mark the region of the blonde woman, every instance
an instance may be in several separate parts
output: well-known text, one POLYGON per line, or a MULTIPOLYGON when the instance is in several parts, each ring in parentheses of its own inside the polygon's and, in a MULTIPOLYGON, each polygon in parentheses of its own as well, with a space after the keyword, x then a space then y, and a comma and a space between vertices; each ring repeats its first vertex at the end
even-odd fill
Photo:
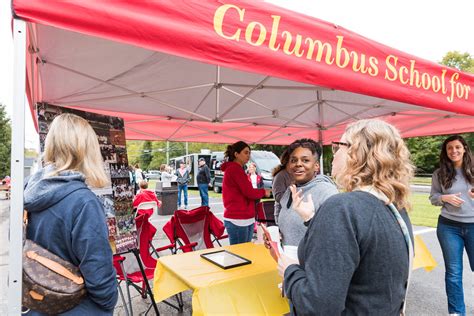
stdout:
POLYGON ((411 238, 412 233, 410 221, 405 211, 408 207, 409 181, 413 173, 413 167, 409 159, 409 153, 398 131, 392 126, 380 120, 363 120, 348 125, 340 141, 333 144, 334 159, 332 171, 336 181, 346 192, 334 195, 324 202, 316 214, 311 199, 303 200, 301 192, 297 192, 296 187, 291 185, 294 208, 308 225, 308 229, 298 248, 299 265, 282 254, 278 267, 280 274, 284 276, 284 289, 291 302, 292 313, 300 315, 338 315, 342 314, 365 315, 400 315, 406 293, 406 286, 413 252, 411 238))
MULTIPOLYGON (((64 259, 79 267, 84 278, 88 295, 79 305, 61 315, 112 315, 117 299, 117 289, 116 274, 112 264, 112 254, 108 239, 108 234, 103 207, 96 196, 88 187, 102 187, 108 184, 108 177, 105 172, 96 134, 87 121, 73 114, 60 114, 52 123, 45 141, 45 149, 44 156, 45 168, 39 171, 28 180, 24 194, 24 205, 29 214, 27 237, 64 259)), ((41 315, 32 310, 28 315, 41 315)))

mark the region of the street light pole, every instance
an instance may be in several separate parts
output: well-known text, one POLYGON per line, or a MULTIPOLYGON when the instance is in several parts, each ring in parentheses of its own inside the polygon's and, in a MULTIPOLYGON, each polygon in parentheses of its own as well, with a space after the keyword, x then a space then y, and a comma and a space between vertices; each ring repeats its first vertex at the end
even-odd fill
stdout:
POLYGON ((169 141, 166 141, 166 163, 169 164, 169 141))

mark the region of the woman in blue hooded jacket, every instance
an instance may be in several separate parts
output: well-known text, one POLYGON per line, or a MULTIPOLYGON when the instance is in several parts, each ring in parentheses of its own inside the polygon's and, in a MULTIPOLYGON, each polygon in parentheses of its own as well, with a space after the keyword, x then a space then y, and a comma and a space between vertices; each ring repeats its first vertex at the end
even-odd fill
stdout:
MULTIPOLYGON (((73 114, 62 114, 53 120, 46 138, 44 156, 45 168, 34 174, 27 182, 24 194, 24 205, 29 214, 27 237, 53 253, 79 267, 85 281, 87 296, 75 307, 61 315, 112 315, 117 301, 117 288, 116 273, 113 266, 112 253, 108 239, 108 232, 103 207, 98 198, 88 187, 102 187, 108 184, 108 178, 104 170, 96 134, 86 120, 73 114)), ((34 310, 27 315, 42 315, 34 310)))

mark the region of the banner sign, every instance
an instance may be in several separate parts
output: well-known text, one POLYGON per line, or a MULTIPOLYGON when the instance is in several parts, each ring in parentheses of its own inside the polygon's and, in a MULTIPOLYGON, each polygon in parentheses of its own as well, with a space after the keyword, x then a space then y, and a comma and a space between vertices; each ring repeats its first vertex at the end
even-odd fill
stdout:
POLYGON ((124 126, 123 120, 119 118, 66 108, 56 106, 43 103, 37 105, 37 109, 39 130, 41 153, 44 153, 44 142, 50 126, 54 118, 62 113, 72 113, 81 117, 87 120, 97 135, 98 140, 104 162, 104 167, 111 180, 111 186, 99 189, 90 188, 98 197, 104 207, 109 234, 109 240, 113 253, 122 253, 132 249, 137 248, 137 233, 135 223, 135 214, 132 207, 133 195, 133 186, 130 181, 124 126))

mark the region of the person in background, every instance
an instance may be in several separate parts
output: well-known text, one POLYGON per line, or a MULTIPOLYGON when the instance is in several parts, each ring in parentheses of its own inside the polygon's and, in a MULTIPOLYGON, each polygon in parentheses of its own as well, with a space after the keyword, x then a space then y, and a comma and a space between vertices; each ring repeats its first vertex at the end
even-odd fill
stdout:
POLYGON ((176 180, 178 184, 178 209, 181 208, 181 202, 182 200, 181 198, 184 194, 184 205, 185 209, 188 209, 188 186, 190 179, 190 172, 189 167, 187 167, 184 161, 180 161, 179 164, 179 169, 175 171, 177 172, 175 174, 177 178, 176 180))
POLYGON ((10 176, 6 175, 2 180, 1 183, 4 188, 5 192, 5 196, 8 201, 10 199, 11 189, 11 180, 10 176))
POLYGON ((221 169, 224 173, 222 193, 224 208, 224 222, 229 238, 230 245, 248 242, 252 241, 256 213, 255 206, 255 200, 259 199, 265 196, 270 196, 270 189, 254 189, 248 179, 243 168, 250 158, 250 149, 249 145, 242 141, 240 141, 228 146, 224 155, 227 161, 221 165, 221 169))
POLYGON ((386 315, 399 316, 404 310, 404 305, 413 257, 413 249, 411 223, 405 210, 409 205, 408 197, 410 192, 409 181, 413 175, 414 168, 409 159, 410 154, 398 131, 391 125, 380 120, 361 120, 348 125, 340 141, 333 143, 334 159, 332 165, 332 173, 338 184, 347 192, 337 194, 327 199, 316 213, 311 199, 303 199, 302 191, 291 185, 293 210, 299 214, 309 227, 298 248, 298 264, 284 254, 279 258, 278 267, 280 275, 284 276, 284 290, 291 303, 291 313, 298 315, 386 315))
POLYGON ((136 181, 135 170, 133 166, 130 166, 129 169, 129 175, 130 183, 133 189, 133 193, 136 194, 138 190, 138 185, 136 181))
MULTIPOLYGON (((158 201, 156 194, 152 190, 148 190, 148 182, 144 180, 142 180, 139 184, 140 190, 133 200, 133 208, 136 209, 141 203, 145 202, 149 202, 153 201, 157 203, 157 207, 160 208, 162 203, 159 199, 158 201)), ((153 214, 153 209, 149 209, 145 210, 139 210, 136 215, 137 216, 142 214, 145 213, 149 214, 150 218, 153 214)))
POLYGON ((256 164, 252 162, 248 166, 247 173, 248 179, 251 183, 253 188, 263 188, 264 186, 263 180, 261 176, 262 175, 257 174, 256 169, 256 164))
POLYGON ((272 174, 273 178, 272 187, 272 191, 275 202, 274 205, 274 216, 275 222, 278 226, 278 218, 281 208, 280 200, 288 188, 293 182, 292 177, 288 170, 289 152, 287 147, 282 154, 280 158, 280 164, 273 169, 272 174))
MULTIPOLYGON (((109 184, 109 179, 105 172, 96 134, 86 120, 76 115, 67 113, 59 115, 53 120, 45 141, 44 158, 45 167, 27 179, 24 194, 24 205, 29 215, 26 237, 78 267, 85 281, 87 296, 77 306, 61 315, 112 315, 117 301, 117 289, 116 272, 113 266, 112 253, 109 241, 104 208, 98 198, 88 187, 102 188, 109 184)), ((28 315, 42 315, 37 312, 31 311, 28 315)))
POLYGON ((169 166, 165 164, 161 164, 160 169, 161 175, 160 179, 163 184, 163 185, 168 187, 171 186, 171 181, 172 183, 173 176, 170 171, 171 171, 169 166))
POLYGON ((138 163, 134 165, 136 166, 135 167, 134 171, 135 173, 135 177, 137 185, 143 180, 145 180, 145 177, 143 172, 138 163))
MULTIPOLYGON (((309 199, 313 203, 312 207, 316 212, 322 204, 330 197, 338 193, 336 185, 328 176, 322 175, 314 175, 319 169, 319 159, 321 152, 321 148, 318 143, 311 139, 306 138, 297 140, 288 146, 289 157, 288 170, 297 188, 305 199, 309 199)), ((281 208, 278 219, 279 229, 281 234, 283 246, 297 246, 300 242, 305 234, 307 229, 303 221, 293 208, 293 202, 291 193, 289 186, 281 198, 281 208)))
POLYGON ((199 166, 198 174, 197 175, 197 179, 198 187, 201 199, 201 205, 204 206, 209 206, 209 194, 208 192, 211 179, 210 170, 206 163, 205 159, 203 158, 199 158, 198 162, 199 166))
POLYGON ((430 200, 433 205, 441 206, 441 214, 438 220, 437 235, 442 251, 445 264, 445 286, 448 302, 448 314, 466 315, 464 299, 463 282, 463 253, 465 248, 468 256, 471 270, 474 272, 474 165, 471 151, 463 136, 455 135, 448 138, 443 142, 440 157, 439 168, 433 173, 430 200))

